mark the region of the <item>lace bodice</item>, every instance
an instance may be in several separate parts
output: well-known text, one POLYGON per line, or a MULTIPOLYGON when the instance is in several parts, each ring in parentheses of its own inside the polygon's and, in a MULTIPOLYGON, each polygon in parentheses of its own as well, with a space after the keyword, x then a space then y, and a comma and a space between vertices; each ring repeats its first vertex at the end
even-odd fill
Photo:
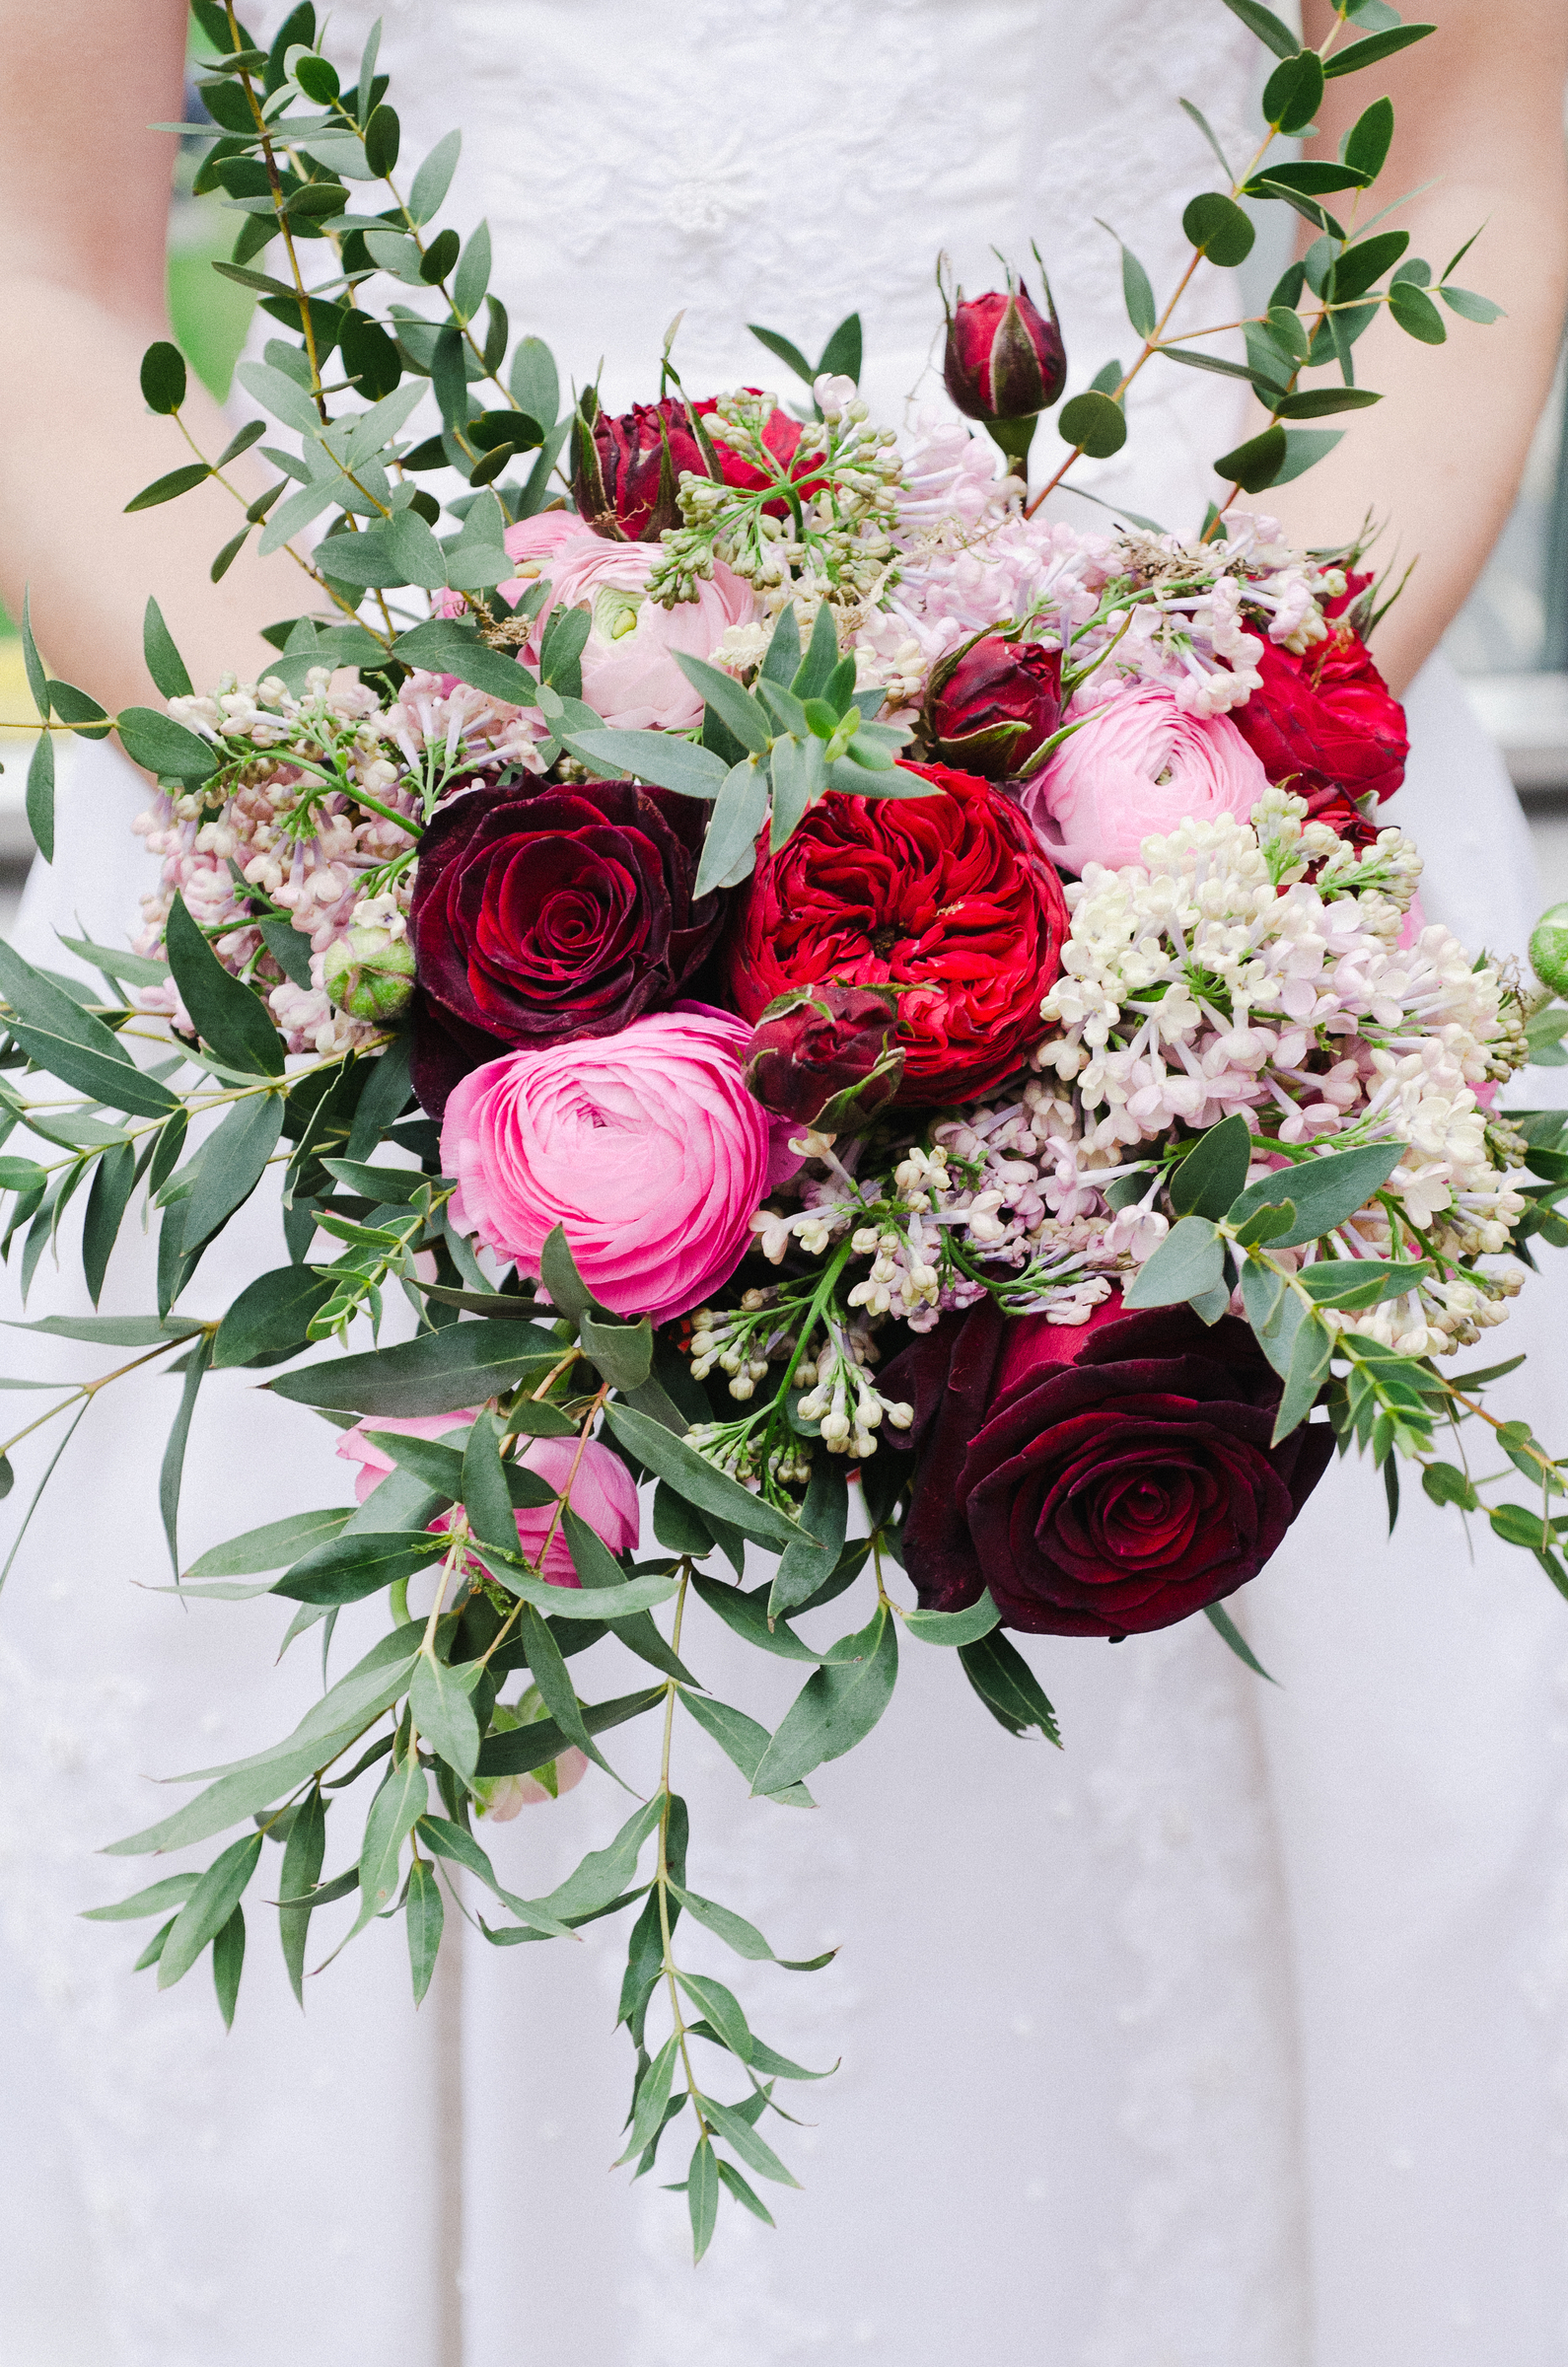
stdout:
MULTIPOLYGON (((1098 214, 1136 249, 1158 288, 1170 288, 1184 257, 1180 204, 1218 171, 1177 96, 1196 98, 1227 148, 1239 149, 1259 45, 1222 6, 1103 0, 1087 11, 1058 0, 754 0, 745 10, 707 0, 655 9, 615 0, 349 0, 332 11, 332 43, 348 53, 380 13, 408 168, 454 122, 464 125, 464 155, 447 216, 463 228, 487 217, 497 256, 495 283, 518 326, 546 336, 565 371, 591 375, 603 358, 605 394, 612 406, 649 394, 668 323, 683 310, 675 358, 694 391, 747 379, 778 385, 781 367, 747 335, 751 320, 781 330, 814 355, 839 319, 857 307, 865 319, 868 392, 895 419, 905 396, 940 393, 936 255, 944 249, 971 291, 998 283, 994 247, 1033 278, 1032 239, 1041 248, 1062 317, 1074 390, 1136 345, 1121 307, 1117 251, 1098 214)), ((1240 409, 1228 387, 1167 366, 1140 379, 1128 451, 1091 482, 1174 524, 1202 509, 1210 462, 1240 409)), ((1192 318, 1209 318, 1219 275, 1199 274, 1192 318)))

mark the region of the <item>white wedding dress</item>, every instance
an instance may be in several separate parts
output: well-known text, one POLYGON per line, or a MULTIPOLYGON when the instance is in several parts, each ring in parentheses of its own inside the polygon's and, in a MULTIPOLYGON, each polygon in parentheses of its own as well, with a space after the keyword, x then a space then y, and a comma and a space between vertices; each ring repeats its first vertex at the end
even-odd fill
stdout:
MULTIPOLYGON (((1204 1620, 1118 1646, 1040 1639, 1028 1649, 1062 1713, 1066 1752, 1014 1743, 988 1719, 946 1655, 909 1643, 897 1697, 870 1744, 817 1778, 814 1816, 757 1805, 694 1725, 677 1728, 677 1778, 692 1800, 694 1885, 743 1908, 790 1955, 843 1943, 832 1970, 809 1978, 721 1962, 764 2037, 834 2078, 791 2093, 800 2195, 776 2188, 778 2234, 732 2210, 693 2273, 680 2199, 613 2176, 630 2051, 613 2036, 620 1926, 550 1948, 497 1951, 467 1932, 463 1973, 412 2015, 400 1929, 368 1933, 295 2010, 260 1907, 234 2036, 223 2038, 204 1968, 163 1998, 126 1968, 149 1929, 73 1919, 140 1875, 92 1851, 157 1813, 152 1776, 258 1748, 318 1682, 310 1638, 275 1672, 276 1613, 167 1600, 155 1477, 173 1384, 117 1391, 88 1418, 0 1604, 0 2361, 6 2367, 1556 2367, 1568 2358, 1568 1612, 1533 1563, 1409 1499, 1390 1545, 1379 1480, 1336 1470, 1240 1612, 1278 1688, 1243 1670, 1204 1620)), ((865 313, 869 392, 895 417, 911 389, 931 394, 938 246, 975 291, 1041 242, 1079 385, 1129 342, 1105 214, 1169 284, 1181 200, 1210 177, 1207 151, 1175 103, 1185 94, 1241 148, 1259 49, 1217 0, 772 0, 647 9, 612 0, 381 0, 407 159, 463 123, 456 219, 489 218, 514 327, 537 331, 614 406, 653 392, 662 333, 683 305, 677 358, 692 390, 778 375, 744 329, 755 318, 814 350, 850 308, 865 313)), ((1500 764, 1438 666, 1412 699, 1415 753, 1401 807, 1429 853, 1428 907, 1478 945, 1521 952, 1533 897, 1526 831, 1500 764)), ((347 1496, 330 1434, 234 1375, 210 1386, 197 1414, 183 1527, 188 1554, 282 1507, 347 1496)), ((46 960, 53 925, 115 939, 132 923, 142 856, 124 829, 140 792, 104 751, 79 759, 56 866, 29 892, 26 946, 46 960)), ((1175 524, 1194 519, 1235 414, 1223 384, 1171 369, 1136 405, 1132 441, 1102 488, 1175 524)), ((538 1892, 622 1819, 625 1796, 598 1777, 492 1834, 505 1879, 538 1892)), ((794 1688, 780 1663, 741 1670, 704 1614, 684 1646, 700 1678, 775 1716, 794 1688)), ((1505 1345, 1529 1348, 1542 1435, 1568 1445, 1551 1369, 1560 1282, 1529 1293, 1505 1345)), ((276 1242, 253 1224, 210 1256, 191 1303, 216 1310, 276 1242)), ((150 1304, 150 1256, 119 1251, 106 1307, 150 1304)), ((332 40, 351 62, 375 0, 338 0, 332 40)), ((44 1272, 32 1311, 82 1300, 44 1272)), ((645 1753, 636 1728, 611 1757, 635 1780, 645 1753)), ((59 1370, 98 1370, 89 1350, 58 1345, 59 1370)))

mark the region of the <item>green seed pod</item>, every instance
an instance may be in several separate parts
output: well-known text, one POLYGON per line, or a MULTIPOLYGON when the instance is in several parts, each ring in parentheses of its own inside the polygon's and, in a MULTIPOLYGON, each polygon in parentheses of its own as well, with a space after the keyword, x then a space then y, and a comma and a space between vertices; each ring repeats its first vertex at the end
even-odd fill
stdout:
POLYGON ((392 938, 385 929, 358 926, 331 946, 323 960, 323 981, 332 1003, 353 1018, 368 1021, 389 1021, 398 1016, 408 1005, 413 989, 415 963, 412 949, 405 940, 392 938))
POLYGON ((1532 935, 1529 949, 1532 964, 1540 982, 1554 995, 1568 995, 1568 902, 1559 902, 1542 915, 1532 935))

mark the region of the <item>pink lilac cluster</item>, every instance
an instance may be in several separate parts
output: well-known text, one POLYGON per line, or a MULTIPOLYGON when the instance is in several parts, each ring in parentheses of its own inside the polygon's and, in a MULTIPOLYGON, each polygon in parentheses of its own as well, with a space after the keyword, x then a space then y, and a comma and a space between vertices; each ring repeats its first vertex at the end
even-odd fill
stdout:
MULTIPOLYGON (((412 885, 415 835, 397 817, 421 818, 435 797, 507 766, 541 767, 535 731, 517 710, 450 678, 415 672, 387 709, 352 669, 312 669, 302 697, 292 695, 277 677, 169 702, 172 716, 221 748, 225 761, 216 811, 211 786, 157 799, 133 825, 161 864, 159 888, 142 900, 144 923, 135 949, 157 956, 168 911, 178 892, 201 927, 218 932, 210 941, 227 968, 259 980, 288 1051, 329 1054, 355 1048, 380 1032, 331 1004, 321 976, 326 954, 352 927, 374 925, 400 937, 412 885), (311 985, 286 977, 260 936, 249 889, 309 941, 311 985)), ((144 1006, 190 1025, 172 982, 142 991, 144 1006)))
POLYGON ((1201 543, 1152 532, 1083 533, 1041 514, 1026 517, 990 444, 945 414, 921 411, 906 454, 896 577, 855 633, 862 679, 888 688, 891 710, 915 707, 932 667, 948 651, 991 626, 1027 623, 1091 676, 1093 703, 1102 703, 1123 685, 1162 681, 1178 709, 1197 718, 1219 717, 1244 704, 1260 683, 1257 662, 1267 640, 1299 654, 1326 634, 1323 608, 1346 589, 1342 572, 1319 568, 1285 543, 1276 522, 1260 514, 1238 513, 1226 540, 1201 543), (1129 580, 1138 594, 1117 605, 1113 588, 1129 580))

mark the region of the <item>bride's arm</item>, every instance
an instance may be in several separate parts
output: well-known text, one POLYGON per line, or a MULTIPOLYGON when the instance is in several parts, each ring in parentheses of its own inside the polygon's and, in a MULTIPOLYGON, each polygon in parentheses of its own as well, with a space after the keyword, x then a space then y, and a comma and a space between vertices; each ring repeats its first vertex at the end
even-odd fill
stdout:
MULTIPOLYGON (((1280 517, 1296 539, 1323 545, 1349 539, 1369 510, 1389 522, 1375 553, 1380 568, 1420 556, 1409 586, 1378 630, 1377 659, 1397 688, 1407 683, 1463 602, 1509 512, 1558 353, 1568 273, 1568 178, 1564 169, 1563 101, 1568 62, 1568 9, 1562 0, 1424 0, 1418 15, 1439 25, 1438 34, 1372 71, 1330 80, 1319 118, 1322 137, 1311 152, 1334 158, 1341 134, 1372 98, 1387 90, 1395 105, 1396 139, 1382 186, 1397 194, 1436 178, 1438 184, 1392 218, 1437 272, 1479 225, 1487 225, 1455 276, 1505 306, 1508 318, 1484 328, 1461 321, 1440 306, 1451 334, 1440 349, 1418 344, 1383 316, 1355 347, 1357 378, 1385 394, 1378 407, 1351 416, 1343 445, 1307 476, 1253 504, 1280 517)), ((1306 38, 1319 44, 1333 22, 1329 0, 1303 0, 1306 38)))
MULTIPOLYGON (((172 421, 147 413, 138 386, 139 361, 148 343, 169 333, 165 297, 165 245, 175 140, 144 127, 180 116, 187 10, 177 0, 0 0, 0 594, 15 616, 29 582, 36 633, 50 667, 112 706, 145 701, 152 692, 141 659, 141 620, 148 593, 156 595, 199 687, 227 669, 263 666, 258 627, 302 608, 298 572, 286 556, 238 563, 217 589, 207 579, 211 559, 240 524, 238 507, 215 485, 150 511, 124 516, 127 498, 191 457, 172 421)), ((216 458, 232 430, 192 375, 186 420, 207 458, 216 458)))

